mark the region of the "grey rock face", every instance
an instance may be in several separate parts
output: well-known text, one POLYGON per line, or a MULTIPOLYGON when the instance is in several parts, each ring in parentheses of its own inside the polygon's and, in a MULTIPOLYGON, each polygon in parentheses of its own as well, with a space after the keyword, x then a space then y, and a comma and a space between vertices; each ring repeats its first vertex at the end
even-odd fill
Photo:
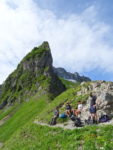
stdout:
POLYGON ((67 80, 71 80, 77 82, 90 81, 91 81, 91 79, 87 77, 83 76, 80 76, 79 73, 75 72, 74 74, 66 71, 64 68, 55 68, 54 66, 54 71, 58 76, 67 80))
MULTIPOLYGON (((85 88, 82 83, 82 87, 80 92, 78 92, 78 95, 80 95, 90 94, 91 91, 95 96, 96 94, 97 99, 96 100, 97 114, 99 118, 102 114, 106 114, 110 116, 113 116, 113 82, 108 82, 100 81, 96 81, 98 82, 93 82, 91 83, 86 87, 85 88)), ((89 112, 90 104, 91 99, 90 96, 89 96, 85 104, 84 105, 81 115, 81 116, 83 119, 87 119, 90 114, 89 112)))
POLYGON ((9 76, 4 83, 2 88, 3 92, 1 95, 2 99, 1 98, 2 104, 1 102, 0 108, 3 108, 6 104, 10 105, 16 101, 17 101, 20 103, 22 102, 20 101, 23 97, 27 100, 36 93, 39 92, 40 92, 39 96, 47 94, 50 95, 51 95, 51 99, 58 95, 65 90, 65 87, 54 72, 53 70, 53 66, 52 65, 53 61, 50 48, 48 42, 43 42, 41 46, 37 47, 34 48, 29 54, 25 56, 18 66, 16 70, 11 74, 9 76))

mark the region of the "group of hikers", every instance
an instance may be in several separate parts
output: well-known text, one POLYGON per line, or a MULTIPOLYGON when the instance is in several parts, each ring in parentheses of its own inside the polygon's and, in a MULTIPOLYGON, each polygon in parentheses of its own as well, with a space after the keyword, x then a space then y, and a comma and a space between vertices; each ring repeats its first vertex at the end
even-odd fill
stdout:
MULTIPOLYGON (((66 103, 65 108, 65 113, 60 115, 59 112, 59 107, 56 107, 55 111, 54 112, 54 117, 52 118, 51 125, 57 124, 56 123, 57 118, 60 118, 58 117, 62 118, 69 117, 73 122, 74 120, 75 126, 80 126, 82 125, 80 117, 81 117, 81 113, 83 108, 83 105, 81 101, 78 101, 78 104, 77 109, 72 109, 72 107, 69 102, 66 103)), ((91 98, 90 102, 90 106, 89 110, 90 114, 89 118, 86 120, 85 119, 85 123, 90 124, 94 124, 98 122, 97 114, 96 111, 97 113, 96 104, 96 100, 97 98, 95 94, 91 93, 90 94, 90 98, 91 98)))

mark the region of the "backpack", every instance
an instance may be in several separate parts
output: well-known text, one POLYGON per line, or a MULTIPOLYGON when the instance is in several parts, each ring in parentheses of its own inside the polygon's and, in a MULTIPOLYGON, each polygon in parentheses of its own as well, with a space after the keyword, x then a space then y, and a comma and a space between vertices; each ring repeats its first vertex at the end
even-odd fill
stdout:
POLYGON ((99 118, 99 122, 101 123, 109 121, 109 119, 108 115, 104 115, 99 118))
POLYGON ((79 127, 83 126, 82 125, 80 118, 77 117, 73 115, 69 118, 74 122, 74 126, 79 127))
POLYGON ((77 127, 82 127, 82 124, 80 118, 76 118, 75 122, 74 120, 74 125, 77 127))
POLYGON ((71 115, 70 118, 72 121, 75 121, 77 117, 75 115, 71 115))
POLYGON ((59 115, 59 118, 67 118, 67 115, 64 113, 63 113, 59 115))

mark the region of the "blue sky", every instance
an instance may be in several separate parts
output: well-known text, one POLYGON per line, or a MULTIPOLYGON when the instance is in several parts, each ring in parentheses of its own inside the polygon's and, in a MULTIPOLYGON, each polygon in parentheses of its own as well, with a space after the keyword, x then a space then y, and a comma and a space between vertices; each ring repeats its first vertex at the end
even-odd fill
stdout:
POLYGON ((44 41, 49 41, 54 61, 54 66, 59 67, 64 67, 67 71, 74 72, 78 72, 82 75, 86 75, 95 80, 104 80, 113 81, 113 18, 113 0, 18 0, 1 0, 0 3, 0 66, 0 83, 2 83, 11 72, 16 68, 18 64, 21 60, 34 46, 38 46, 44 41))
POLYGON ((55 13, 56 13, 57 16, 63 15, 67 13, 81 13, 83 10, 92 5, 94 5, 98 8, 99 12, 99 17, 103 20, 108 22, 112 22, 113 12, 112 14, 113 8, 113 1, 111 0, 34 0, 41 8, 45 9, 49 9, 55 13))

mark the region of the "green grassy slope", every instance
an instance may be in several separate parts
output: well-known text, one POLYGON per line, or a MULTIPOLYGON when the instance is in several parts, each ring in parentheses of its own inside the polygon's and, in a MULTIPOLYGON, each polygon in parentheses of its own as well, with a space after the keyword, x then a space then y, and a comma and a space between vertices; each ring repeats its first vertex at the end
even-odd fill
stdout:
MULTIPOLYGON (((64 92, 58 96, 51 102, 47 101, 48 97, 44 96, 39 99, 37 99, 38 94, 34 96, 30 101, 22 103, 22 104, 18 106, 19 107, 14 106, 4 112, 5 111, 0 111, 0 119, 8 115, 12 116, 4 125, 0 126, 0 142, 4 142, 4 146, 0 149, 3 150, 79 150, 80 148, 83 150, 112 150, 113 146, 113 135, 111 131, 113 130, 113 126, 107 125, 103 127, 104 126, 88 126, 80 129, 70 130, 64 130, 60 128, 53 128, 45 126, 41 126, 33 123, 34 120, 37 119, 40 121, 45 122, 49 122, 53 114, 53 111, 56 106, 60 106, 60 112, 64 112, 66 107, 62 107, 67 101, 71 103, 74 108, 76 108, 77 100, 81 100, 85 101, 89 95, 77 96, 77 90, 78 92, 81 88, 82 87, 78 84, 74 84, 72 88, 69 88, 64 92)), ((61 121, 60 119, 59 122, 61 121)))
POLYGON ((7 141, 12 135, 14 133, 25 124, 28 123, 28 122, 33 120, 35 116, 39 114, 47 105, 46 97, 43 97, 38 100, 37 100, 36 96, 32 98, 29 102, 25 102, 19 105, 17 109, 17 106, 14 110, 13 106, 10 112, 9 110, 9 114, 12 114, 12 117, 11 117, 7 120, 5 124, 3 124, 0 128, 0 141, 3 142, 7 141))
MULTIPOLYGON (((77 100, 84 97, 76 97, 76 92, 80 90, 80 86, 77 82, 77 84, 73 85, 73 88, 70 88, 54 99, 54 101, 50 102, 46 99, 48 99, 48 97, 44 96, 37 100, 38 94, 33 97, 32 98, 29 102, 24 102, 18 105, 18 104, 11 107, 5 110, 1 110, 0 113, 0 120, 7 116, 11 117, 6 121, 6 123, 1 126, 0 127, 0 142, 5 142, 8 140, 10 140, 11 136, 14 134, 22 127, 27 123, 28 124, 32 122, 34 122, 32 121, 38 118, 41 121, 48 122, 50 121, 53 114, 53 110, 54 110, 56 106, 60 106, 61 108, 61 110, 59 111, 63 112, 64 110, 64 108, 62 108, 62 105, 68 101, 72 103, 73 107, 74 105, 75 107, 77 100)), ((65 82, 65 86, 67 83, 68 82, 65 82)), ((70 84, 72 84, 71 81, 70 84)), ((60 119, 59 121, 61 121, 60 119)), ((69 85, 69 82, 68 83, 69 85)))
POLYGON ((31 116, 32 118, 38 116, 44 109, 45 111, 40 115, 40 119, 43 120, 43 119, 46 120, 48 118, 48 122, 51 118, 52 114, 51 109, 54 110, 55 107, 61 104, 66 101, 67 101, 67 99, 73 98, 73 96, 74 92, 75 92, 73 88, 72 88, 65 92, 53 102, 51 103, 48 102, 48 97, 44 96, 45 97, 40 98, 40 100, 37 100, 38 95, 34 96, 29 102, 24 102, 20 104, 16 104, 13 106, 6 109, 0 110, 0 120, 4 119, 3 118, 8 116, 11 117, 4 125, 0 127, 0 141, 5 141, 6 138, 7 140, 14 131, 15 133, 15 129, 18 129, 20 127, 29 120, 31 116), (44 117, 45 113, 47 114, 46 110, 50 110, 50 111, 46 117, 48 117, 46 118, 44 117), (10 128, 11 125, 11 130, 10 128), (34 117, 33 115, 34 113, 34 117), (4 129, 4 133, 3 131, 4 129))
MULTIPOLYGON (((80 84, 74 84, 76 85, 72 87, 74 88, 70 88, 68 89, 64 92, 55 98, 54 101, 49 104, 48 107, 47 107, 37 116, 37 120, 42 122, 46 122, 46 123, 50 122, 51 119, 53 115, 53 112, 57 105, 58 106, 59 106, 60 113, 64 113, 65 111, 65 105, 67 102, 71 103, 72 106, 75 110, 77 107, 77 102, 80 101, 85 102, 87 99, 89 95, 88 94, 84 95, 77 96, 77 92, 80 91, 81 87, 80 84)), ((63 121, 60 119, 58 119, 58 122, 63 121)))
POLYGON ((113 134, 111 134, 112 129, 113 131, 113 126, 97 127, 95 126, 91 127, 87 127, 79 129, 71 130, 64 130, 60 128, 52 128, 45 126, 42 127, 42 126, 31 123, 30 123, 28 124, 27 124, 16 132, 6 143, 6 145, 2 150, 47 150, 79 150, 80 148, 83 150, 102 150, 100 149, 107 150, 112 150, 113 146, 113 134))
POLYGON ((62 78, 59 78, 65 86, 66 88, 67 89, 80 85, 80 82, 77 82, 75 83, 71 81, 66 80, 62 78))

